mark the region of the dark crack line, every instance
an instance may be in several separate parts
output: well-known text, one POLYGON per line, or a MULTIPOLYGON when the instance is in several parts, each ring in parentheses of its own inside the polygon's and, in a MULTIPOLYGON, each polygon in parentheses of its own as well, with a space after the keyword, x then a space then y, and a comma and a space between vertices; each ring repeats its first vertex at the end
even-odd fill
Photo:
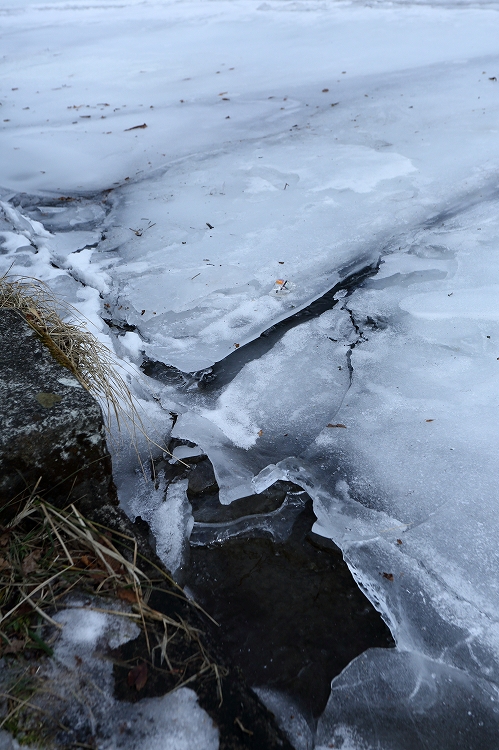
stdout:
MULTIPOLYGON (((213 393, 221 390, 231 382, 247 364, 260 358, 270 351, 289 330, 301 324, 318 317, 338 304, 337 293, 344 290, 349 294, 378 272, 381 261, 381 254, 375 262, 365 259, 365 264, 359 270, 359 259, 342 270, 344 276, 342 280, 306 307, 271 326, 250 342, 231 353, 211 367, 195 373, 184 373, 173 367, 149 360, 145 361, 141 368, 146 375, 166 384, 180 385, 181 390, 200 390, 213 393)), ((359 333, 358 329, 354 325, 354 329, 359 333)))
POLYGON ((349 385, 347 391, 351 388, 353 381, 354 370, 352 362, 352 354, 355 347, 364 342, 368 341, 363 332, 357 323, 353 311, 344 303, 343 308, 349 315, 352 326, 357 335, 357 339, 352 343, 351 343, 347 352, 346 357, 349 374, 349 385))

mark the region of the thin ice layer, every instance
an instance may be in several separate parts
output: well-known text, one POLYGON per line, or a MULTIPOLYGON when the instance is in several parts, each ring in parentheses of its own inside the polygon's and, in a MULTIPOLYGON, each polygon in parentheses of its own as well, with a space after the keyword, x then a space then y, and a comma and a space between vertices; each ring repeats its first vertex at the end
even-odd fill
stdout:
POLYGON ((475 679, 438 661, 433 661, 415 653, 377 650, 367 652, 353 661, 333 683, 331 697, 318 726, 315 749, 322 750, 333 746, 355 750, 398 750, 408 748, 444 747, 453 748, 493 748, 496 744, 499 724, 498 691, 484 679, 475 679))
POLYGON ((235 145, 226 153, 183 161, 158 177, 125 189, 113 220, 137 229, 124 238, 122 230, 110 228, 105 245, 120 243, 120 262, 114 270, 116 295, 112 310, 116 320, 135 326, 144 341, 143 350, 148 357, 188 372, 204 369, 257 336, 276 321, 285 318, 337 283, 340 278, 377 259, 375 251, 365 252, 363 243, 386 230, 382 204, 395 185, 406 185, 406 176, 416 171, 409 159, 396 153, 380 151, 365 145, 337 144, 324 127, 312 136, 300 113, 304 133, 296 132, 291 139, 279 137, 264 142, 235 145), (273 292, 276 279, 287 283, 288 294, 273 292), (156 198, 166 193, 165 202, 156 198))
POLYGON ((151 521, 151 529, 156 539, 156 551, 161 560, 174 575, 184 563, 187 550, 188 541, 193 525, 192 509, 186 495, 187 481, 181 481, 169 485, 164 501, 157 508, 151 521))

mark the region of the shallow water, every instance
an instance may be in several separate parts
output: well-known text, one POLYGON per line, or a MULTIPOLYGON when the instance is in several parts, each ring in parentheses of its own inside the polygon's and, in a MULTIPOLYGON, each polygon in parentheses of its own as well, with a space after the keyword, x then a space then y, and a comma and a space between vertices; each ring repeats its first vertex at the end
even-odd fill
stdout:
POLYGON ((220 638, 228 656, 241 669, 246 680, 253 687, 269 687, 282 692, 296 702, 311 724, 321 714, 329 697, 331 680, 355 657, 370 647, 392 647, 394 643, 389 631, 378 613, 359 589, 336 546, 310 532, 315 519, 311 500, 307 499, 287 541, 275 543, 270 537, 230 539, 224 543, 203 547, 190 546, 190 561, 185 582, 196 598, 220 624, 220 638))

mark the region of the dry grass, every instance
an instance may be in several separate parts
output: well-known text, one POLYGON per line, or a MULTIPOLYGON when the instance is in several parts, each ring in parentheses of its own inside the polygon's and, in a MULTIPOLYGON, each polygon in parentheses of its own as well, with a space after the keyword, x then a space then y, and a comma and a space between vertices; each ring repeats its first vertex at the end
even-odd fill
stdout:
MULTIPOLYGON (((35 714, 39 726, 51 721, 37 699, 38 692, 45 690, 32 671, 40 660, 52 656, 52 649, 46 632, 56 632, 61 626, 54 618, 55 612, 67 606, 68 594, 84 592, 98 598, 100 611, 131 619, 140 627, 144 636, 151 667, 159 668, 170 675, 171 689, 176 689, 205 676, 216 677, 221 700, 220 668, 209 659, 203 646, 200 632, 179 615, 170 616, 149 605, 150 596, 157 591, 185 601, 184 593, 163 570, 139 555, 136 541, 132 538, 107 529, 84 518, 74 505, 60 511, 38 496, 36 487, 15 503, 22 510, 5 526, 0 526, 0 656, 20 663, 19 678, 0 692, 0 706, 3 716, 0 726, 12 729, 19 722, 32 722, 35 714), (175 649, 181 639, 192 644, 189 657, 183 663, 175 649)), ((17 310, 52 353, 99 402, 107 415, 108 430, 114 416, 119 427, 124 425, 134 443, 137 428, 151 443, 168 453, 167 449, 151 440, 146 434, 129 387, 118 372, 115 356, 86 329, 86 324, 72 306, 57 299, 46 285, 37 279, 4 275, 0 280, 0 308, 17 310)))
POLYGON ((45 283, 34 278, 21 276, 15 277, 5 275, 0 278, 0 309, 10 309, 19 312, 48 348, 56 359, 69 370, 85 389, 91 393, 106 410, 108 427, 113 414, 119 424, 123 423, 141 428, 142 423, 129 388, 117 369, 117 364, 113 353, 85 328, 87 323, 73 306, 57 298, 45 283), (68 322, 62 317, 68 317, 74 322, 68 322))
MULTIPOLYGON (((171 689, 177 689, 204 677, 216 678, 221 701, 221 668, 210 660, 203 646, 201 632, 179 615, 170 616, 150 606, 149 599, 155 590, 186 602, 183 592, 165 572, 139 554, 136 542, 133 538, 105 528, 88 520, 72 504, 67 510, 59 510, 32 493, 19 513, 6 527, 0 527, 0 655, 18 662, 19 678, 0 694, 7 706, 0 724, 15 732, 20 724, 32 723, 35 712, 46 713, 47 703, 36 699, 37 694, 48 689, 36 676, 37 670, 31 665, 52 654, 51 638, 46 638, 45 633, 56 632, 62 627, 53 617, 54 613, 69 606, 68 594, 90 594, 94 603, 93 610, 131 619, 144 633, 150 667, 169 675, 171 689), (179 662, 178 653, 179 638, 191 644, 189 658, 179 662)), ((39 716, 40 726, 53 724, 53 720, 39 716)))
MULTIPOLYGON (((144 436, 148 444, 155 446, 168 455, 172 455, 165 446, 154 441, 148 433, 138 412, 137 405, 129 387, 118 370, 122 369, 112 352, 86 328, 87 322, 72 305, 56 297, 45 283, 32 277, 18 276, 13 277, 6 274, 0 277, 0 309, 9 309, 17 311, 37 334, 58 361, 68 369, 84 388, 96 398, 104 412, 106 426, 110 435, 114 416, 119 431, 124 427, 137 451, 137 432, 144 436), (67 322, 64 318, 69 318, 72 322, 67 322)), ((188 465, 178 459, 179 464, 188 465)))
POLYGON ((129 616, 145 625, 146 620, 161 623, 192 632, 184 622, 176 621, 153 609, 147 603, 156 581, 166 581, 171 594, 185 600, 182 590, 166 572, 140 555, 135 538, 108 529, 85 518, 73 504, 64 510, 57 509, 32 492, 23 508, 7 526, 0 528, 0 653, 14 653, 16 648, 11 640, 21 636, 25 639, 29 637, 22 621, 25 615, 35 612, 47 622, 59 627, 46 611, 57 607, 61 596, 66 596, 72 589, 85 587, 94 594, 116 597, 131 604, 134 613, 129 616), (141 569, 140 558, 159 575, 153 580, 141 569), (127 557, 116 545, 116 540, 128 552, 127 557))

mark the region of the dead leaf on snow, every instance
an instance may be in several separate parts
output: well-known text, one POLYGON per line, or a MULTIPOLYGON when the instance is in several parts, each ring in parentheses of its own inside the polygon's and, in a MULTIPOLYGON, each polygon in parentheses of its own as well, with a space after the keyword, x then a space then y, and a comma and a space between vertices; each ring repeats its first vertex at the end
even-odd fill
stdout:
POLYGON ((148 672, 147 665, 144 661, 131 669, 128 674, 127 681, 129 686, 131 687, 135 686, 138 692, 144 687, 147 681, 148 677, 148 672))
POLYGON ((126 132, 138 129, 143 129, 147 128, 147 124, 145 123, 143 123, 143 124, 131 127, 124 130, 124 132, 126 132))

